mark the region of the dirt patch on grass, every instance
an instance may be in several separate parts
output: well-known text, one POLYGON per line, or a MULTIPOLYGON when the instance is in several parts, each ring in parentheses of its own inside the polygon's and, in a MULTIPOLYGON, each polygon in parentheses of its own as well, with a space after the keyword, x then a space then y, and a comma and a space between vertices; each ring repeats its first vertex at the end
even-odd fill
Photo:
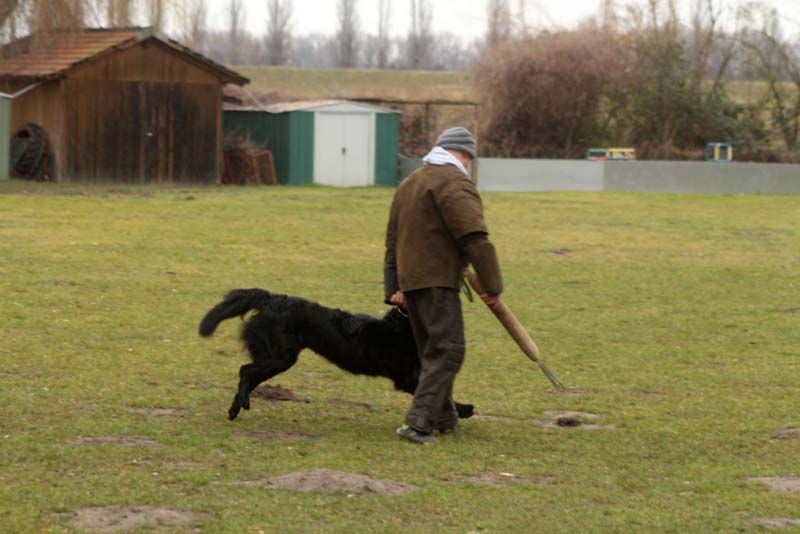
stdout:
POLYGON ((161 445, 160 443, 154 440, 138 438, 126 437, 101 436, 99 437, 82 437, 72 440, 69 444, 82 446, 85 445, 118 445, 130 447, 157 447, 161 445))
POLYGON ((269 442, 302 439, 318 439, 318 436, 313 435, 301 432, 281 432, 259 431, 240 431, 234 432, 234 436, 251 438, 256 440, 269 442))
POLYGON ((487 472, 482 474, 464 478, 465 481, 472 482, 480 485, 492 487, 502 487, 506 486, 511 482, 535 485, 542 485, 553 484, 555 481, 555 477, 548 475, 538 475, 531 477, 524 477, 515 475, 511 473, 501 472, 487 472))
POLYGON ((575 388, 569 388, 562 390, 551 390, 554 394, 579 397, 590 396, 594 394, 595 392, 589 389, 575 388))
POLYGON ((418 490, 418 486, 411 484, 379 479, 359 474, 349 473, 326 469, 314 469, 289 473, 284 475, 236 483, 240 485, 277 487, 305 492, 345 493, 349 495, 371 494, 394 495, 403 495, 418 490))
POLYGON ((779 310, 779 311, 787 313, 800 313, 800 307, 789 307, 791 308, 786 308, 779 310))
POLYGON ((770 433, 770 436, 774 438, 783 439, 800 438, 800 428, 795 428, 791 427, 783 429, 777 430, 770 433))
POLYGON ((557 249, 551 249, 543 251, 546 253, 557 255, 566 255, 574 252, 574 250, 573 249, 565 248, 559 248, 557 249))
POLYGON ((537 426, 545 428, 579 428, 585 430, 599 430, 616 429, 616 425, 607 425, 587 422, 599 418, 598 414, 588 412, 570 411, 547 411, 544 415, 550 416, 550 420, 530 419, 517 418, 485 414, 478 414, 474 416, 477 419, 531 424, 537 426))
POLYGON ((363 408, 371 412, 375 410, 373 408, 370 404, 363 402, 353 401, 341 399, 329 399, 325 402, 331 404, 348 407, 354 407, 363 408))
POLYGON ((83 508, 73 513, 72 523, 77 529, 99 532, 127 532, 141 528, 154 528, 160 530, 169 530, 190 525, 204 514, 189 510, 148 506, 135 506, 118 505, 112 506, 83 508))
POLYGON ((131 188, 116 187, 112 188, 96 187, 98 188, 80 188, 66 187, 55 184, 49 184, 45 186, 34 188, 24 188, 13 192, 14 194, 27 195, 45 195, 75 197, 81 197, 85 196, 94 197, 107 198, 111 196, 130 196, 146 198, 150 198, 155 196, 154 191, 145 189, 131 187, 131 188))
POLYGON ((310 400, 297 396, 290 390, 279 385, 273 386, 264 384, 255 389, 251 394, 252 397, 259 398, 270 401, 279 401, 298 402, 309 403, 310 400))
POLYGON ((152 416, 161 416, 182 415, 186 413, 186 409, 180 408, 153 407, 155 408, 129 408, 128 411, 129 413, 152 416))
POLYGON ((800 519, 786 518, 754 518, 748 522, 752 524, 775 528, 783 528, 800 526, 800 519))
POLYGON ((128 188, 113 188, 103 191, 99 191, 101 197, 107 197, 112 195, 119 196, 130 196, 146 198, 151 198, 155 196, 155 193, 152 191, 142 189, 128 188))
POLYGON ((576 419, 582 422, 588 420, 594 420, 598 419, 599 415, 595 413, 578 411, 545 411, 544 413, 556 422, 561 419, 567 419, 565 418, 576 419))
POLYGON ((591 423, 585 423, 576 418, 561 418, 554 421, 533 421, 533 424, 545 428, 578 428, 584 430, 616 430, 618 427, 614 425, 610 425, 591 423))
POLYGON ((137 466, 148 468, 152 468, 152 466, 156 466, 162 469, 168 469, 172 468, 176 469, 197 468, 203 465, 199 463, 191 461, 162 461, 145 458, 134 458, 130 463, 137 466))
POLYGON ((800 492, 800 477, 755 477, 748 480, 761 483, 768 485, 773 492, 784 492, 791 493, 800 492))
POLYGON ((646 396, 651 396, 662 397, 667 395, 665 392, 647 388, 634 388, 629 391, 633 394, 641 395, 646 396))
POLYGON ((211 383, 202 383, 200 384, 189 384, 188 387, 192 389, 203 390, 208 390, 216 388, 216 385, 211 383))
POLYGON ((60 287, 72 287, 81 286, 81 284, 73 281, 59 280, 54 280, 41 283, 44 285, 60 287))
POLYGON ((597 420, 600 416, 596 413, 577 411, 546 411, 545 414, 552 420, 535 423, 539 426, 550 428, 554 427, 567 428, 580 428, 586 430, 599 430, 616 429, 616 425, 607 425, 588 422, 597 420))
POLYGON ((555 422, 556 425, 562 427, 574 427, 581 426, 583 423, 581 419, 577 417, 571 416, 563 416, 556 419, 555 422))

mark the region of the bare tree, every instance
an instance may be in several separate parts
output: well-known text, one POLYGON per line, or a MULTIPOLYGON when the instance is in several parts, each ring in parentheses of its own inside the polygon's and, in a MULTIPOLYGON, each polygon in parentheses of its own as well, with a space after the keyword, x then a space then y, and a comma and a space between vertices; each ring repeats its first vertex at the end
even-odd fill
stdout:
POLYGON ((133 12, 133 4, 132 0, 106 0, 105 8, 107 24, 112 27, 123 27, 131 25, 133 12))
POLYGON ((244 5, 243 0, 229 0, 227 13, 229 34, 232 38, 238 37, 241 33, 244 15, 244 5))
POLYGON ((739 27, 734 28, 731 38, 725 39, 724 33, 720 28, 724 7, 724 0, 694 0, 692 5, 689 41, 691 68, 692 78, 691 82, 696 90, 700 90, 709 77, 714 81, 707 95, 712 97, 722 90, 722 85, 728 69, 736 54, 738 41, 739 27), (713 61, 716 55, 718 60, 713 61))
POLYGON ((312 33, 312 34, 296 36, 292 40, 292 65, 300 67, 327 68, 335 67, 337 62, 336 44, 334 36, 312 33))
POLYGON ((242 29, 245 13, 243 0, 229 0, 227 13, 228 17, 228 61, 235 64, 241 62, 241 45, 242 29))
POLYGON ((520 35, 527 37, 529 33, 530 29, 527 22, 527 0, 518 0, 516 19, 517 28, 520 35))
POLYGON ((429 67, 431 62, 431 49, 433 44, 432 21, 432 12, 429 0, 411 0, 411 27, 407 41, 407 59, 409 67, 417 69, 429 67))
POLYGON ((512 34, 512 21, 511 12, 509 7, 508 0, 489 0, 488 4, 486 40, 486 45, 490 47, 494 46, 511 38, 512 34))
POLYGON ((189 45, 197 49, 204 49, 204 42, 207 31, 207 23, 208 11, 207 0, 187 0, 185 6, 185 11, 181 17, 184 23, 185 29, 184 33, 186 41, 189 45))
POLYGON ((351 68, 357 66, 358 56, 358 21, 356 8, 357 0, 338 0, 338 27, 336 36, 338 55, 338 66, 347 68, 351 68))
POLYGON ((772 122, 779 132, 784 145, 790 150, 797 150, 800 146, 800 51, 797 46, 783 38, 777 13, 759 4, 754 3, 745 7, 743 17, 749 24, 742 32, 741 43, 748 53, 747 63, 757 78, 766 82, 768 86, 768 92, 761 103, 769 112, 772 122))
POLYGON ((291 38, 290 27, 292 11, 292 4, 291 0, 268 0, 268 18, 266 40, 266 60, 269 65, 282 65, 287 63, 289 59, 291 50, 291 38))
POLYGON ((27 34, 32 35, 34 45, 45 42, 56 32, 77 31, 84 28, 87 18, 87 9, 88 0, 61 0, 56 2, 51 0, 0 0, 0 38, 6 42, 27 34))
POLYGON ((0 35, 2 39, 2 42, 7 42, 16 38, 19 24, 19 17, 18 0, 0 0, 0 35))
MULTIPOLYGON (((55 31, 72 30, 83 28, 85 20, 85 13, 83 0, 63 0, 56 2, 48 0, 32 0, 29 4, 29 13, 28 26, 32 34, 43 37, 55 31)), ((24 3, 18 3, 18 7, 24 7, 24 3)))
POLYGON ((608 30, 613 30, 616 26, 618 20, 617 15, 617 5, 616 0, 603 0, 601 5, 600 14, 602 27, 608 30))
POLYGON ((157 32, 161 32, 165 26, 167 13, 167 9, 166 0, 147 0, 147 13, 150 26, 157 32))
POLYGON ((377 43, 377 67, 383 69, 388 67, 391 42, 389 35, 389 22, 391 15, 391 0, 379 0, 378 5, 379 13, 377 43))
POLYGON ((4 23, 14 12, 17 7, 17 0, 0 0, 0 23, 4 23))
POLYGON ((435 58, 430 67, 436 70, 463 70, 468 68, 475 62, 482 47, 480 41, 478 46, 470 46, 470 43, 465 43, 464 39, 459 35, 448 32, 440 32, 435 35, 434 44, 435 58))

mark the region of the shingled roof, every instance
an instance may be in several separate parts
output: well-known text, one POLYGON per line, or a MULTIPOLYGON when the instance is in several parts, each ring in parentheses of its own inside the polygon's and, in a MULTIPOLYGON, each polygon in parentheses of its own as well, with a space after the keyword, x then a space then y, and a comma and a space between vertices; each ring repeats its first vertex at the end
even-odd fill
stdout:
POLYGON ((48 41, 34 45, 30 36, 11 43, 0 50, 0 78, 22 79, 32 82, 63 77, 67 71, 81 64, 92 61, 116 51, 123 50, 145 41, 152 41, 185 56, 189 60, 217 75, 223 82, 241 85, 249 83, 248 79, 192 50, 176 41, 156 34, 149 28, 126 28, 122 29, 91 29, 80 32, 66 33, 50 37, 48 41))

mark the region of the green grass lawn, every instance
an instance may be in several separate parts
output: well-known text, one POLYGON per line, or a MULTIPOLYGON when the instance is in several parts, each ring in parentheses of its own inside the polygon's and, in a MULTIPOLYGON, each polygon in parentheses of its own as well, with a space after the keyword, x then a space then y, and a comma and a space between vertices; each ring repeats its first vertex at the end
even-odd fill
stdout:
POLYGON ((0 479, 0 532, 73 531, 70 513, 87 506, 150 505, 204 512, 191 527, 207 532, 727 532, 760 530, 751 519, 780 517, 800 519, 800 493, 775 493, 749 477, 800 476, 800 439, 772 439, 771 431, 800 425, 800 214, 795 197, 583 193, 485 194, 486 214, 507 280, 504 298, 538 343, 550 368, 573 391, 557 394, 536 367, 523 356, 483 304, 465 304, 469 354, 455 387, 458 400, 475 403, 480 413, 508 419, 472 419, 434 445, 422 447, 402 442, 393 434, 411 400, 384 380, 347 375, 311 353, 304 353, 296 367, 273 380, 311 403, 253 401, 253 409, 232 423, 224 419, 244 356, 237 340, 238 320, 224 322, 213 339, 200 339, 195 332, 201 316, 231 287, 258 287, 297 295, 353 311, 382 314, 383 232, 392 189, 263 188, 110 188, 0 182, 0 479), (318 467, 418 485, 420 490, 403 496, 309 493, 232 483, 318 467), (531 423, 552 409, 592 412, 610 429, 546 428, 531 423), (160 446, 78 445, 73 440, 92 436, 152 439, 160 446), (483 486, 467 477, 504 472, 547 483, 483 486), (316 439, 260 441, 237 433, 268 432, 312 434, 316 439), (130 411, 137 408, 180 408, 174 415, 150 416, 130 411))

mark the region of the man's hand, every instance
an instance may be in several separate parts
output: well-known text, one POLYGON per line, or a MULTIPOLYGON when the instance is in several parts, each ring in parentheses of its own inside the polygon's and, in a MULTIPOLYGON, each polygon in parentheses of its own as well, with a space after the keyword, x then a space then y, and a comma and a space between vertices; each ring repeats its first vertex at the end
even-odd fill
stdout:
POLYGON ((390 302, 395 305, 401 307, 405 307, 406 303, 404 294, 399 291, 393 294, 390 298, 390 302))
POLYGON ((486 294, 479 295, 481 299, 490 309, 495 310, 499 308, 500 301, 499 297, 493 297, 486 294))

